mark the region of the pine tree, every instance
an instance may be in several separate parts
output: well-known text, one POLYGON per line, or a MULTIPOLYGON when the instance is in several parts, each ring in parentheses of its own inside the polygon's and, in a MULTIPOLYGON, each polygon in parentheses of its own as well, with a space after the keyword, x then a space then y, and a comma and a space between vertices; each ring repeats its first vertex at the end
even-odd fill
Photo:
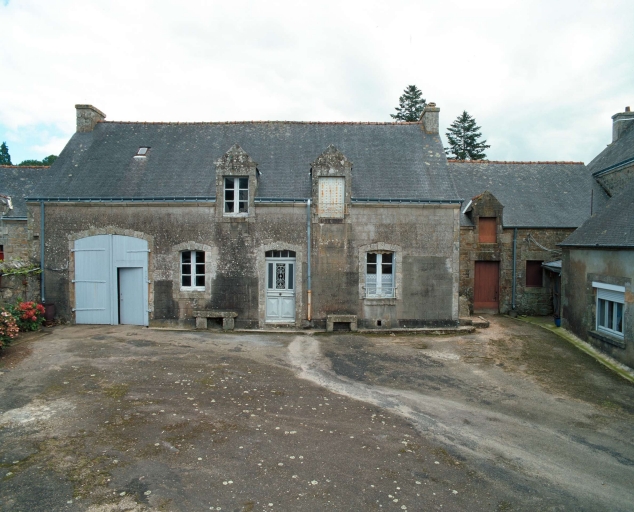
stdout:
POLYGON ((391 114, 392 118, 398 121, 413 122, 419 121, 426 103, 426 100, 422 96, 422 91, 418 89, 416 85, 409 85, 399 99, 399 106, 394 109, 398 112, 395 114, 391 114))
POLYGON ((8 148, 6 142, 3 142, 0 146, 0 165, 12 165, 11 159, 8 148))
POLYGON ((446 134, 449 147, 444 148, 448 157, 459 160, 482 160, 486 158, 485 150, 491 146, 486 144, 486 140, 480 141, 481 136, 480 127, 476 125, 476 120, 465 111, 462 112, 450 126, 446 134))

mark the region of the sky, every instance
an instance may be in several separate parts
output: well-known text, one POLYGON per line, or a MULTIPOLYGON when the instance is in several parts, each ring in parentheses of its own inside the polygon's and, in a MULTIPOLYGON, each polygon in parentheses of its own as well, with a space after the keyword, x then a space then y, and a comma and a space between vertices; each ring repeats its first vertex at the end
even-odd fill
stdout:
POLYGON ((465 110, 475 118, 490 148, 486 153, 489 160, 558 160, 590 162, 611 140, 611 116, 634 102, 634 0, 381 0, 260 1, 224 0, 0 0, 0 141, 7 141, 13 163, 59 153, 75 131, 75 104, 88 102, 104 112, 111 121, 214 121, 265 120, 324 121, 389 121, 403 91, 410 83, 420 87, 427 102, 435 102, 440 109, 440 130, 444 141, 447 127, 465 110))

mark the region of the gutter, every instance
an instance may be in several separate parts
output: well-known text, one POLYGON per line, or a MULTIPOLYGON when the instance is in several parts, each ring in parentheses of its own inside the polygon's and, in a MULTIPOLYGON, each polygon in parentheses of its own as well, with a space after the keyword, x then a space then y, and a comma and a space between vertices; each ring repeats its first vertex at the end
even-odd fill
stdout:
POLYGON ((628 165, 634 163, 634 157, 633 157, 623 161, 600 170, 593 173, 592 174, 593 177, 598 177, 608 173, 621 167, 627 166, 628 165))

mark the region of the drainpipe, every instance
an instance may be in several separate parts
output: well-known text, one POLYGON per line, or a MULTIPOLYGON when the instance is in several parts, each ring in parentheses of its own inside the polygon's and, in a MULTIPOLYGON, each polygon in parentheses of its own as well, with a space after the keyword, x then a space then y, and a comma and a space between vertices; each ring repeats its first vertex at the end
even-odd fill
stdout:
POLYGON ((45 285, 44 266, 45 244, 45 234, 44 230, 45 226, 44 216, 45 212, 45 208, 44 201, 40 201, 40 267, 42 271, 41 276, 41 303, 45 303, 45 285))
POLYGON ((513 230, 513 304, 512 302, 511 307, 515 312, 515 274, 516 270, 515 257, 517 250, 517 228, 516 228, 514 229, 513 230))
POLYGON ((310 322, 312 319, 312 300, 311 277, 311 201, 309 198, 307 201, 307 320, 310 322))

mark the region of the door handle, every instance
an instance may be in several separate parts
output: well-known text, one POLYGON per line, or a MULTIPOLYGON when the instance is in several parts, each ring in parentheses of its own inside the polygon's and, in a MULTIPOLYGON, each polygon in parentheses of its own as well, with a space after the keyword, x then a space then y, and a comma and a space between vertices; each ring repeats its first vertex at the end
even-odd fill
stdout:
POLYGON ((282 296, 282 293, 280 291, 279 296, 282 296))

